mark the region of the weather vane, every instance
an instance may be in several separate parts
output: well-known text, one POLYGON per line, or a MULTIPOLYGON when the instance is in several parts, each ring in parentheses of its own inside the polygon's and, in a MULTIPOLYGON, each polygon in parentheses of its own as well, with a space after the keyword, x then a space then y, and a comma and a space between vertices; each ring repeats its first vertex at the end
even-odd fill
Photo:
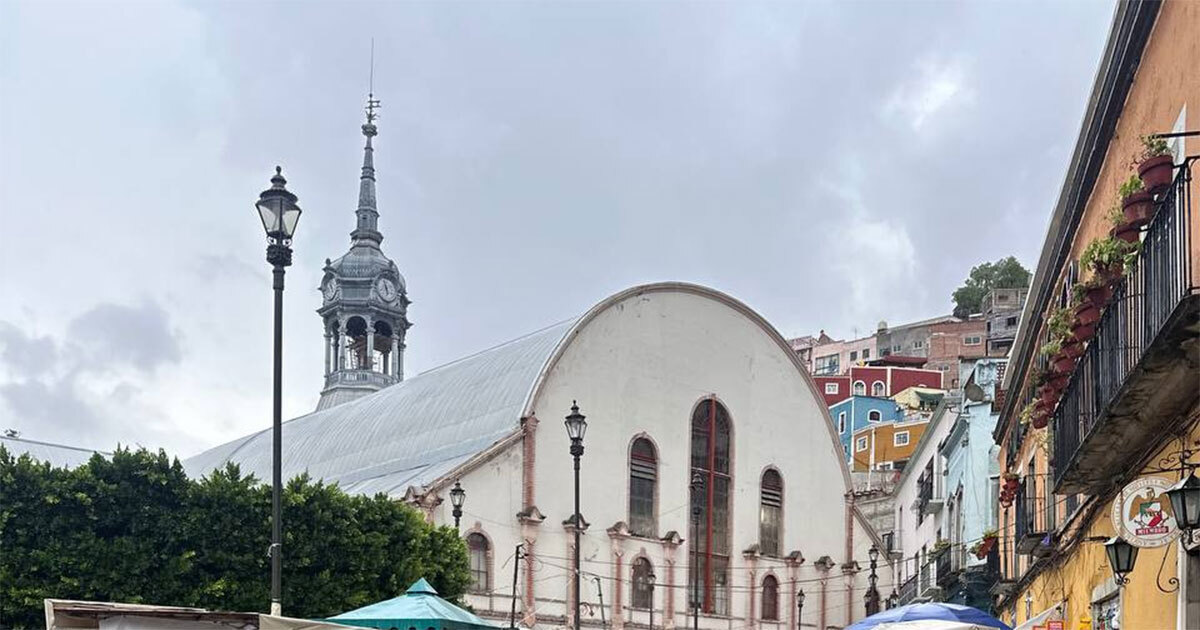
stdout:
POLYGON ((381 107, 381 102, 373 96, 374 55, 374 37, 371 40, 370 64, 369 87, 368 101, 366 108, 366 115, 368 124, 372 124, 377 119, 378 115, 375 110, 381 107))

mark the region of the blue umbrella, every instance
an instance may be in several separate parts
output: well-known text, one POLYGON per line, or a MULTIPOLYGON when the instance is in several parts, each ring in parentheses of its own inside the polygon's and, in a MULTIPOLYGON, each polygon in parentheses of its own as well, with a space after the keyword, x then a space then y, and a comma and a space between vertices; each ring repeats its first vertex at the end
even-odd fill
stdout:
POLYGON ((1012 630, 1005 623, 975 608, 949 603, 921 603, 892 608, 866 618, 849 626, 844 630, 870 630, 882 624, 906 621, 931 620, 943 620, 963 622, 1001 630, 1012 630))

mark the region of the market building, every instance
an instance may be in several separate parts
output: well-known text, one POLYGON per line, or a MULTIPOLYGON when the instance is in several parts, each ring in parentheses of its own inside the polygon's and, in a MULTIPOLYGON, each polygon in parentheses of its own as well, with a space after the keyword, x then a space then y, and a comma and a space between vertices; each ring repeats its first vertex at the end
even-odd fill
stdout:
MULTIPOLYGON (((602 300, 582 315, 414 376, 402 371, 409 287, 381 250, 373 164, 374 124, 363 126, 368 143, 350 253, 327 264, 322 285, 326 384, 318 410, 282 424, 283 476, 305 473, 356 494, 383 493, 414 505, 433 523, 459 527, 468 547, 473 581, 466 600, 480 617, 507 622, 514 609, 517 623, 531 627, 643 627, 652 623, 668 629, 690 625, 693 611, 701 628, 785 630, 843 627, 864 616, 872 549, 884 546, 855 505, 850 473, 821 395, 796 352, 773 327, 747 305, 709 287, 669 282, 633 287, 602 300), (574 445, 562 427, 563 417, 577 411, 587 417, 578 469, 573 469, 574 445), (580 514, 574 512, 575 486, 580 488, 580 514)), ((232 462, 261 478, 270 478, 272 432, 265 430, 215 447, 184 462, 190 475, 201 475, 232 462)), ((892 590, 886 554, 878 571, 878 593, 892 590)))
POLYGON ((1167 492, 1200 461, 1198 378, 1200 367, 1200 258, 1196 245, 1200 232, 1191 202, 1198 192, 1192 173, 1199 142, 1200 74, 1195 71, 1200 52, 1200 3, 1172 0, 1119 2, 1060 197, 1055 206, 1004 379, 1002 409, 995 433, 1005 488, 1000 489, 1000 547, 1003 579, 996 587, 996 606, 1006 621, 1022 629, 1059 621, 1067 628, 1192 629, 1200 627, 1200 556, 1190 535, 1180 535, 1187 515, 1167 492))

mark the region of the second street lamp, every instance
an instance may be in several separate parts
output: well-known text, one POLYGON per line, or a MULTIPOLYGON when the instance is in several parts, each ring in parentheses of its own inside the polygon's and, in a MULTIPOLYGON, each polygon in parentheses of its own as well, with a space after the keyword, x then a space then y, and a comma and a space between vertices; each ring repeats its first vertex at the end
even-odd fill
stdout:
POLYGON ((449 491, 452 507, 452 513, 456 530, 458 530, 460 525, 460 520, 463 513, 462 508, 465 502, 465 492, 461 486, 460 482, 456 480, 454 487, 449 491))
POLYGON ((585 416, 580 413, 577 403, 573 401, 570 414, 566 416, 564 424, 570 439, 570 453, 573 457, 574 467, 574 513, 573 518, 574 544, 574 630, 579 630, 581 621, 581 577, 580 573, 581 543, 580 531, 582 526, 582 519, 580 513, 580 459, 584 451, 583 440, 587 427, 585 416))
POLYGON ((272 462, 272 534, 270 547, 271 573, 271 615, 281 616, 281 583, 282 537, 281 508, 282 480, 281 468, 282 332, 283 298, 285 268, 293 263, 291 244, 301 211, 297 203, 298 197, 286 189, 286 181, 278 165, 271 180, 272 186, 261 193, 255 205, 268 240, 267 260, 273 267, 274 315, 272 462))
POLYGON ((877 563, 879 551, 876 545, 873 543, 868 553, 870 564, 869 587, 865 595, 865 610, 867 617, 876 614, 880 611, 880 595, 877 589, 877 563))
POLYGON ((700 595, 699 591, 700 577, 700 568, 698 559, 699 545, 699 526, 701 507, 700 501, 702 497, 704 482, 703 476, 697 471, 693 473, 690 485, 692 506, 691 512, 693 533, 690 545, 692 551, 691 576, 692 574, 691 602, 693 613, 693 630, 698 630, 698 618, 700 607, 700 595))
POLYGON ((649 630, 654 630, 654 625, 653 619, 654 613, 654 589, 656 581, 656 577, 654 573, 649 573, 646 577, 646 582, 649 592, 650 607, 649 608, 649 630))
POLYGON ((803 627, 803 623, 802 614, 805 597, 804 589, 800 589, 797 594, 797 628, 799 629, 803 627))

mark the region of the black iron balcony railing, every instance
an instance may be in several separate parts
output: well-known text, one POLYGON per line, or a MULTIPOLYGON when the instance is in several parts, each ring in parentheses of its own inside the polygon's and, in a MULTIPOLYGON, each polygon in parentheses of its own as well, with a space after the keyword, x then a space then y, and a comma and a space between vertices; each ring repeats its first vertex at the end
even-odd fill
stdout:
POLYGON ((955 559, 956 553, 952 548, 948 548, 940 552, 935 561, 936 584, 944 590, 949 590, 957 581, 957 569, 955 559))
POLYGON ((1169 385, 1180 389, 1177 403, 1184 404, 1195 393, 1194 380, 1178 372, 1185 364, 1177 351, 1195 317, 1200 295, 1193 272, 1198 258, 1192 238, 1196 229, 1191 212, 1191 157, 1181 165, 1171 186, 1156 200, 1157 211, 1144 236, 1136 267, 1115 290, 1112 300, 1097 323, 1096 332, 1076 366, 1054 416, 1055 492, 1065 494, 1099 489, 1111 481, 1111 471, 1135 457, 1161 433, 1168 409, 1147 409, 1150 400, 1161 398, 1169 385))
POLYGON ((1046 529, 1043 508, 1045 504, 1044 497, 1038 495, 1036 491, 1036 478, 1032 476, 1027 476, 1019 488, 1014 503, 1016 508, 1015 537, 1017 552, 1023 554, 1030 553, 1046 535, 1046 529))
POLYGON ((909 603, 917 596, 917 577, 915 574, 909 577, 905 582, 903 582, 899 590, 899 603, 902 605, 909 603))

